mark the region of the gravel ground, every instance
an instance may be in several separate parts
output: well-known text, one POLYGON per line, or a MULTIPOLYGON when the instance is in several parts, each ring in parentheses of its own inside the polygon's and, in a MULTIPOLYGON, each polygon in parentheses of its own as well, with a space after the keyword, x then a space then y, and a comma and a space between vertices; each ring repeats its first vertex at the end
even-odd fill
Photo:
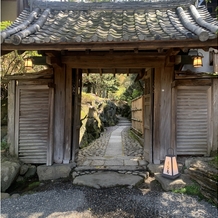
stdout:
POLYGON ((99 190, 91 188, 85 187, 74 186, 70 181, 66 182, 55 181, 55 182, 41 186, 38 192, 32 194, 28 194, 15 198, 6 199, 1 201, 1 218, 42 218, 46 217, 53 218, 69 217, 74 218, 160 218, 158 217, 167 218, 215 218, 218 214, 217 208, 205 201, 200 201, 196 198, 185 195, 167 192, 158 191, 154 191, 146 189, 131 189, 120 187, 99 190))

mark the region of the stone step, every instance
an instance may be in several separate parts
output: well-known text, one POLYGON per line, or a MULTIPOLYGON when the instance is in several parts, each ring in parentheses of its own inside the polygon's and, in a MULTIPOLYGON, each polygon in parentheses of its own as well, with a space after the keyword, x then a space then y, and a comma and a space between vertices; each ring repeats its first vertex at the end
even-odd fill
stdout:
POLYGON ((143 171, 147 170, 147 167, 145 166, 119 166, 121 165, 117 166, 86 166, 82 165, 84 166, 77 166, 75 169, 75 171, 143 171))
POLYGON ((102 172, 98 172, 91 174, 80 175, 75 177, 73 183, 73 184, 78 185, 86 186, 91 187, 98 189, 103 188, 108 188, 118 186, 126 186, 132 188, 133 186, 137 186, 139 184, 143 183, 145 178, 143 178, 143 175, 139 176, 141 175, 124 174, 116 172, 106 171, 102 172))

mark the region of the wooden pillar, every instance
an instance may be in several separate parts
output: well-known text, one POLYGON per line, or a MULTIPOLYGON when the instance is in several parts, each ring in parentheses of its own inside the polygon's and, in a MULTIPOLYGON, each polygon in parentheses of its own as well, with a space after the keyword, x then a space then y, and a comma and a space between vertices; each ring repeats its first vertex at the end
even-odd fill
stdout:
POLYGON ((72 161, 75 161, 76 155, 78 153, 79 149, 79 142, 80 124, 80 120, 81 102, 82 82, 82 74, 81 70, 77 69, 73 69, 73 119, 72 144, 72 161))
POLYGON ((160 121, 161 117, 160 117, 161 99, 161 77, 163 69, 164 68, 155 68, 154 83, 154 113, 153 132, 153 163, 156 164, 160 164, 160 121))
POLYGON ((65 134, 64 136, 65 120, 65 67, 64 65, 61 67, 57 67, 59 66, 54 67, 54 73, 55 93, 55 98, 54 100, 55 104, 55 108, 54 115, 55 113, 54 120, 54 162, 57 163, 61 163, 63 162, 64 154, 64 145, 65 139, 64 141, 65 134))
POLYGON ((170 67, 165 67, 162 72, 161 79, 161 102, 160 115, 161 119, 160 128, 160 160, 164 160, 165 156, 167 153, 167 149, 171 147, 171 131, 172 125, 171 127, 172 109, 171 111, 172 103, 172 97, 171 86, 173 79, 174 71, 174 67, 172 66, 168 66, 170 67))
POLYGON ((8 84, 8 131, 7 142, 9 146, 9 151, 11 155, 15 155, 15 105, 16 87, 16 82, 15 80, 11 80, 8 84))
POLYGON ((167 149, 171 147, 171 127, 172 129, 171 122, 172 112, 171 107, 172 97, 171 84, 173 80, 174 66, 169 67, 155 68, 154 89, 154 119, 153 126, 154 124, 153 130, 154 128, 153 135, 153 160, 154 164, 159 164, 161 160, 164 160, 164 158, 167 152, 167 149))
POLYGON ((66 97, 65 116, 65 143, 64 158, 63 162, 64 164, 68 164, 70 162, 71 158, 71 153, 72 135, 72 69, 68 64, 66 67, 66 97))

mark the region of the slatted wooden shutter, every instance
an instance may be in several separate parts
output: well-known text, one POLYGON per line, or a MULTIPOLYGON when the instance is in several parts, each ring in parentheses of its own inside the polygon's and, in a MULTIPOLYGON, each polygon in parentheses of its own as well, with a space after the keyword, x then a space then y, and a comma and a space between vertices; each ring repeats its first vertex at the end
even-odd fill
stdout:
POLYGON ((176 133, 177 155, 209 155, 210 125, 210 108, 211 88, 207 87, 193 86, 195 87, 187 86, 178 86, 177 89, 176 119, 176 133))
POLYGON ((47 163, 48 136, 49 138, 49 90, 48 86, 44 85, 37 85, 35 86, 17 86, 16 95, 16 113, 15 136, 15 144, 16 152, 20 160, 26 163, 47 163))

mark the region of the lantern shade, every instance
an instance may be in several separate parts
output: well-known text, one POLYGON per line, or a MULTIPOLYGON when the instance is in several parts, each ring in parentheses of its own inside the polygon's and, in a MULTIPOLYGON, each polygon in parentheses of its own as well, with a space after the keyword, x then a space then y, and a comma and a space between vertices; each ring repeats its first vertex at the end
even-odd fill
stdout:
POLYGON ((197 68, 198 67, 202 67, 203 66, 202 57, 200 56, 196 56, 195 58, 194 56, 193 65, 193 66, 197 68))
POLYGON ((26 60, 25 58, 25 68, 28 69, 32 69, 33 65, 32 60, 31 58, 27 58, 26 60))
POLYGON ((180 174, 178 170, 178 166, 177 164, 176 157, 173 155, 166 155, 165 159, 164 166, 162 174, 162 176, 170 179, 175 179, 180 176, 180 174))

